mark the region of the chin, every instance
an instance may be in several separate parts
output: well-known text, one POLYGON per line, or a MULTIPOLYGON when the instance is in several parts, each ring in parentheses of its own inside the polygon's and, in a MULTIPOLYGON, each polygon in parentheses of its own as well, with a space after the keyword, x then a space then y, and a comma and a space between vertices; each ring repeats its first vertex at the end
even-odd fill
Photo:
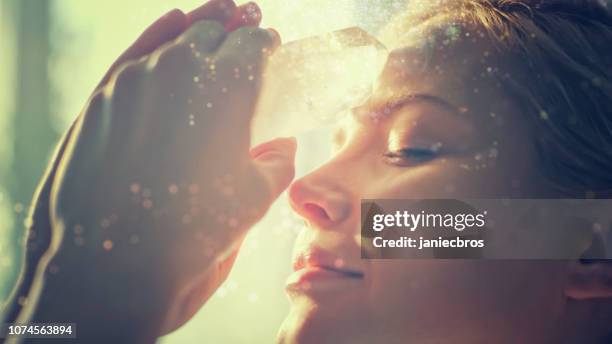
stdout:
POLYGON ((356 310, 357 303, 339 303, 328 300, 324 303, 320 303, 308 298, 292 299, 292 304, 289 313, 282 324, 278 334, 278 343, 287 344, 340 344, 347 343, 356 344, 373 342, 365 335, 373 323, 366 320, 367 310, 356 310))

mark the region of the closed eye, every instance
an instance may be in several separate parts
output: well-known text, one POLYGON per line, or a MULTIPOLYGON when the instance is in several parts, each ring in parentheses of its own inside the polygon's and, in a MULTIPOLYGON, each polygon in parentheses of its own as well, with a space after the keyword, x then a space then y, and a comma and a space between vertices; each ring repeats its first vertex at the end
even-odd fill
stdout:
POLYGON ((408 147, 397 150, 387 152, 383 155, 385 162, 393 165, 402 166, 410 166, 426 162, 435 159, 440 153, 435 149, 415 147, 408 147))

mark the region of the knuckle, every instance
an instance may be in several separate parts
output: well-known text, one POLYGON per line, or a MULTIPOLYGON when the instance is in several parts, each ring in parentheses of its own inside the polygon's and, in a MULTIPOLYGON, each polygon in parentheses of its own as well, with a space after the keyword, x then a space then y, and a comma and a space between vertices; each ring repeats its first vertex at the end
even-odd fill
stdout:
POLYGON ((98 90, 89 99, 87 107, 90 108, 99 109, 103 107, 103 105, 107 98, 103 90, 98 90))
POLYGON ((137 100, 142 96, 143 92, 146 71, 145 62, 141 60, 142 61, 131 61, 121 66, 117 71, 109 84, 109 89, 106 91, 107 99, 110 105, 116 112, 134 106, 137 100))
POLYGON ((224 31, 223 25, 219 22, 211 20, 202 20, 194 22, 182 37, 188 37, 192 34, 197 36, 198 35, 202 35, 206 36, 213 35, 217 35, 224 31))
POLYGON ((274 43, 274 39, 270 33, 266 30, 254 27, 242 27, 230 34, 224 46, 219 53, 221 59, 226 60, 231 56, 238 56, 239 66, 249 66, 253 73, 257 74, 259 70, 264 63, 266 58, 274 43))
POLYGON ((177 8, 174 8, 168 12, 165 16, 167 18, 171 18, 175 17, 177 18, 181 18, 185 17, 185 13, 181 10, 177 8))
POLYGON ((218 44, 225 35, 225 31, 221 23, 214 21, 204 20, 202 21, 198 21, 191 25, 189 29, 177 39, 177 43, 185 44, 195 50, 209 50, 217 46, 218 44))
POLYGON ((148 67, 156 78, 163 81, 168 81, 186 78, 190 75, 194 75, 198 72, 199 60, 188 45, 179 43, 174 43, 158 51, 150 62, 148 67))
POLYGON ((83 122, 87 121, 88 123, 93 121, 97 122, 104 116, 109 116, 109 114, 104 111, 105 105, 109 100, 109 96, 107 91, 103 90, 99 90, 94 93, 90 98, 86 106, 86 110, 80 115, 79 122, 81 125, 81 130, 82 128, 83 122))
POLYGON ((126 89, 129 90, 139 86, 141 81, 142 81, 145 70, 143 64, 140 62, 133 61, 125 64, 120 67, 117 71, 115 75, 114 81, 114 93, 119 93, 126 89))
POLYGON ((235 34, 238 39, 237 40, 239 44, 243 44, 247 46, 252 46, 262 48, 269 45, 273 44, 274 40, 273 36, 266 30, 256 27, 243 27, 236 30, 235 34))
POLYGON ((165 47, 159 51, 154 62, 154 69, 158 69, 168 67, 185 66, 189 66, 195 62, 195 57, 192 50, 188 45, 181 42, 176 42, 176 43, 169 45, 165 47))

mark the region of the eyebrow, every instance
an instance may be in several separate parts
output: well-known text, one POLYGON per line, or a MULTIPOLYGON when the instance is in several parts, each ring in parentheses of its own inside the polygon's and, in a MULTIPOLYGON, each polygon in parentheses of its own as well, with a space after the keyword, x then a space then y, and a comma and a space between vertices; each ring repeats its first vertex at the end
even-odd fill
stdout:
POLYGON ((440 97, 431 94, 419 93, 409 93, 407 94, 400 94, 400 95, 391 97, 371 107, 370 110, 380 114, 390 115, 398 111, 404 107, 410 105, 423 102, 431 104, 444 109, 445 110, 456 114, 460 113, 457 107, 440 97))

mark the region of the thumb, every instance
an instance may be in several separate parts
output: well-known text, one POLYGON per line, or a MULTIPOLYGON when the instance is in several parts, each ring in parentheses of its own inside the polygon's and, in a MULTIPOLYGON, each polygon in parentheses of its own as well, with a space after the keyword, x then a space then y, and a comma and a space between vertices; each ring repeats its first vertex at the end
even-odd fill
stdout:
POLYGON ((295 137, 279 138, 261 144, 251 149, 250 154, 256 167, 261 173, 267 181, 273 200, 277 198, 289 185, 293 179, 295 174, 295 156, 297 148, 297 143, 295 137))

